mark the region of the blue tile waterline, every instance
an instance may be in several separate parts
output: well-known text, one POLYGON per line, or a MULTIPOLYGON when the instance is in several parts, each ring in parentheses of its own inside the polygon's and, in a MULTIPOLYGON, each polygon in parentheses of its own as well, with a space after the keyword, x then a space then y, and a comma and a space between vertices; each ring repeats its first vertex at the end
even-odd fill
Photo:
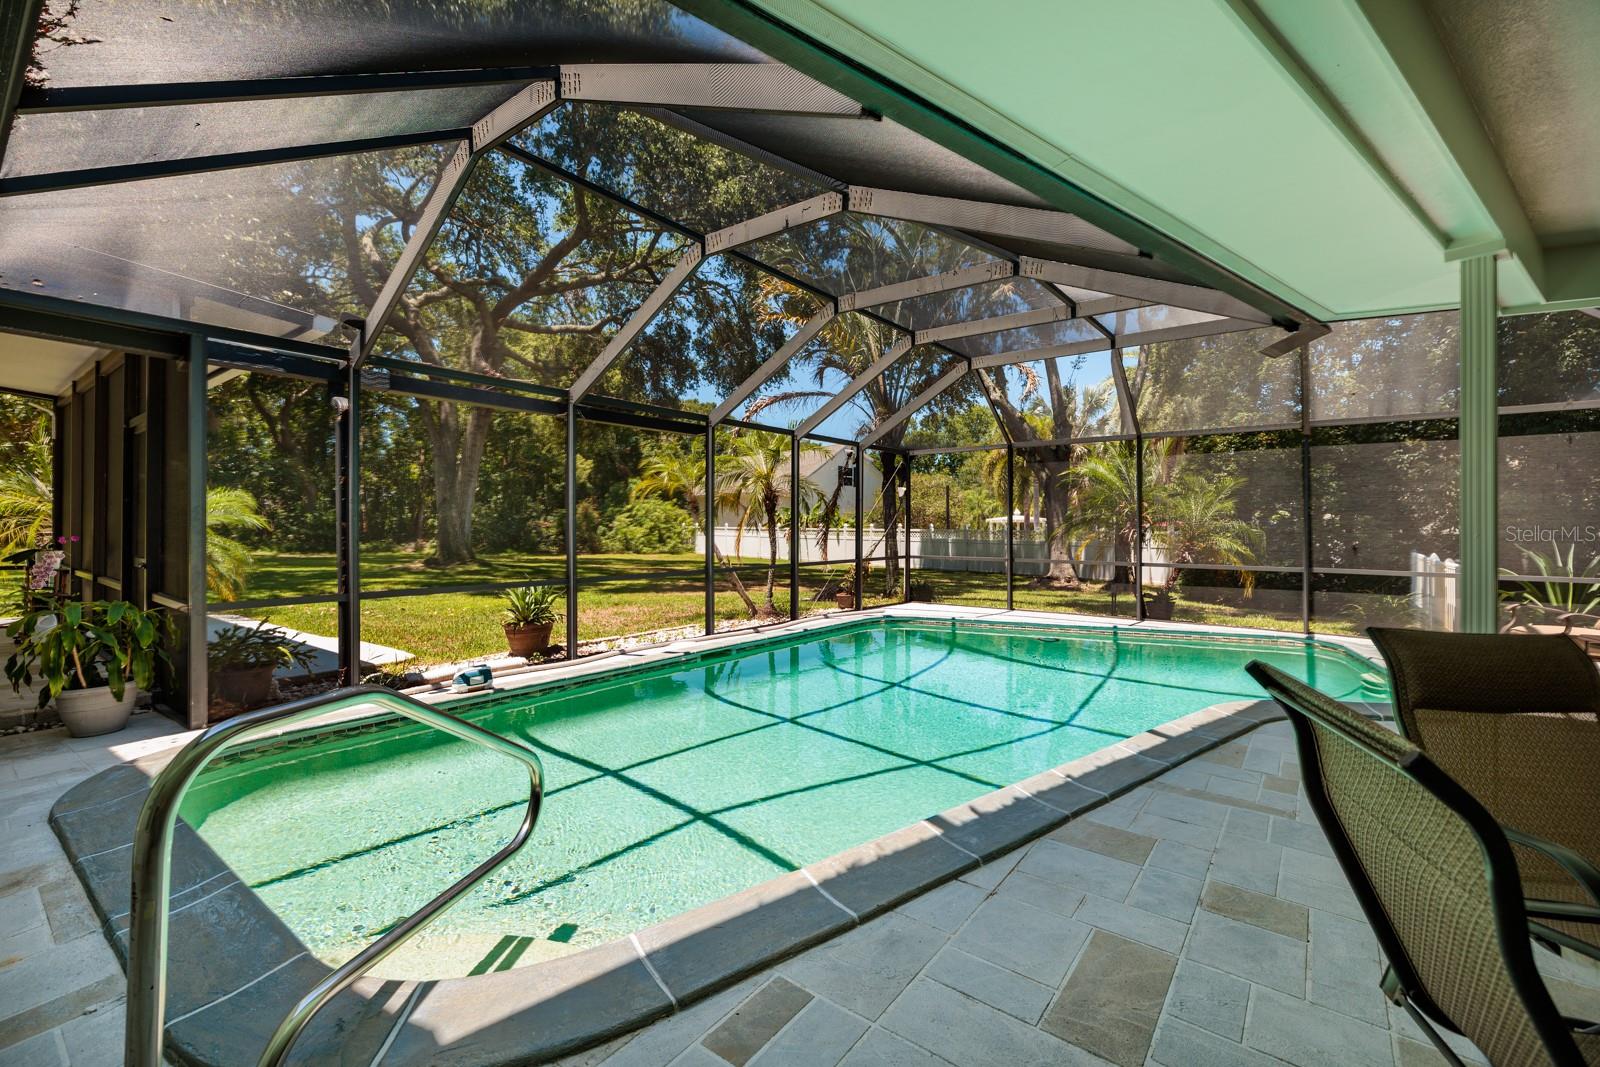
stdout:
MULTIPOLYGON (((507 938, 534 939, 526 962, 610 940, 908 825, 939 811, 1218 702, 1261 697, 1242 665, 1266 659, 1342 700, 1386 699, 1374 665, 1336 647, 1311 641, 1158 634, 1117 630, 882 619, 699 655, 650 669, 604 674, 461 705, 461 714, 538 749, 548 777, 544 814, 523 854, 444 915, 428 936, 496 946, 507 938)), ((388 724, 261 748, 206 773, 185 803, 183 817, 320 958, 341 959, 408 914, 508 838, 521 815, 526 776, 505 757, 410 726, 388 724)))

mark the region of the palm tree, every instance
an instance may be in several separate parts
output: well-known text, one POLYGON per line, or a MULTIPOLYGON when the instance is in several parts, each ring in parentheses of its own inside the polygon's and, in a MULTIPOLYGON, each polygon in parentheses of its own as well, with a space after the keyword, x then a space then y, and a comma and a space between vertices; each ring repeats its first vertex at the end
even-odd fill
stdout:
MULTIPOLYGON (((1235 495, 1245 479, 1231 475, 1204 475, 1178 467, 1164 485, 1160 484, 1152 508, 1154 533, 1171 564, 1213 562, 1245 567, 1258 559, 1264 543, 1260 529, 1236 516, 1235 495)), ((1179 568, 1169 567, 1165 588, 1170 591, 1178 582, 1179 568)), ((1253 572, 1240 570, 1241 583, 1247 594, 1253 587, 1253 572)))
POLYGON ((239 599, 244 590, 247 575, 252 563, 251 551, 243 544, 222 532, 261 531, 270 529, 270 522, 259 512, 255 496, 240 488, 212 487, 206 491, 206 565, 208 596, 225 601, 239 599))
POLYGON ((645 459, 631 492, 633 499, 654 497, 671 501, 681 501, 688 509, 695 526, 710 542, 716 563, 728 573, 731 586, 742 601, 751 618, 756 618, 758 611, 737 571, 727 560, 715 542, 715 531, 708 529, 704 517, 705 468, 704 457, 685 450, 663 449, 645 459))
MULTIPOLYGON (((736 553, 746 526, 764 524, 768 533, 769 555, 765 592, 765 607, 769 614, 777 614, 774 598, 779 541, 779 504, 791 492, 790 440, 776 434, 753 432, 732 438, 726 466, 718 465, 719 493, 738 511, 736 553)), ((810 479, 802 478, 794 493, 796 503, 802 512, 821 494, 819 488, 810 479)), ((813 444, 802 449, 816 449, 813 444)))
MULTIPOLYGON (((1169 440, 1157 440, 1144 443, 1144 501, 1156 542, 1163 548, 1170 566, 1164 588, 1170 592, 1180 577, 1178 564, 1208 562, 1243 567, 1257 561, 1263 548, 1262 534, 1256 526, 1237 517, 1235 498, 1245 479, 1232 475, 1204 475, 1183 469, 1183 456, 1169 440)), ((1075 518, 1064 527, 1061 536, 1076 539, 1110 532, 1117 542, 1118 558, 1131 559, 1140 532, 1135 491, 1137 468, 1131 447, 1112 447, 1097 449, 1079 462, 1075 518)), ((1241 583, 1247 591, 1253 586, 1253 572, 1240 570, 1241 583)))
POLYGON ((37 422, 29 439, 14 450, 16 461, 0 471, 0 555, 8 555, 16 551, 33 547, 47 539, 50 532, 52 507, 51 454, 47 421, 42 419, 37 422))

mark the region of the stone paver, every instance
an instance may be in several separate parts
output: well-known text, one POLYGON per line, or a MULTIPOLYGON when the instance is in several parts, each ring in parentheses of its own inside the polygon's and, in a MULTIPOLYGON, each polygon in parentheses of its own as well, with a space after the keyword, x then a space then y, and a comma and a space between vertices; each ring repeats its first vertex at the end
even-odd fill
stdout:
MULTIPOLYGON (((1405 1015, 1381 998, 1376 943, 1300 792, 1288 724, 1275 722, 1189 761, 1027 844, 775 969, 814 997, 771 1042, 772 1062, 873 1067, 989 1067, 1031 1064, 1154 1067, 1436 1067, 1444 1062, 1405 1015), (808 1059, 786 1059, 803 1032, 813 1049, 808 1059), (886 988, 877 996, 863 993, 877 980, 886 988)), ((1574 1003, 1600 1002, 1600 974, 1546 959, 1555 989, 1574 1003)), ((727 1061, 685 1057, 672 1061, 690 1067, 718 1067, 727 1061)), ((604 1067, 631 1066, 626 1044, 604 1067)), ((635 1043, 672 1024, 670 1018, 643 1030, 635 1043)))
POLYGON ((153 712, 137 713, 122 732, 77 740, 59 728, 0 737, 0 808, 5 846, 0 852, 0 1067, 111 1067, 122 1062, 125 980, 80 882, 47 822, 50 808, 64 792, 92 774, 186 740, 176 724, 153 712))

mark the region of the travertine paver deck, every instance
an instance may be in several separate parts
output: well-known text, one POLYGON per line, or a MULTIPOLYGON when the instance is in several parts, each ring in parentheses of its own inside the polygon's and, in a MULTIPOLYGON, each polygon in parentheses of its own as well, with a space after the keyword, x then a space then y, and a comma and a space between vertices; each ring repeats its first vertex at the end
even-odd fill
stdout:
MULTIPOLYGON (((1080 1067, 1235 1067, 1423 1067, 1445 1063, 1403 1013, 1379 994, 1380 963, 1376 943, 1299 789, 1299 771, 1288 724, 1280 721, 1188 762, 1043 838, 632 1036, 562 1061, 563 1067, 835 1067, 1080 1067)), ((1600 971, 1540 953, 1559 1003, 1592 1019, 1600 1009, 1600 971)), ((1482 1059, 1463 1045, 1469 1063, 1482 1059)))
POLYGON ((123 731, 94 738, 72 739, 60 728, 0 738, 0 942, 0 1067, 108 1067, 122 1063, 125 979, 82 888, 47 821, 50 807, 64 791, 94 773, 178 743, 191 736, 157 713, 136 714, 123 731))

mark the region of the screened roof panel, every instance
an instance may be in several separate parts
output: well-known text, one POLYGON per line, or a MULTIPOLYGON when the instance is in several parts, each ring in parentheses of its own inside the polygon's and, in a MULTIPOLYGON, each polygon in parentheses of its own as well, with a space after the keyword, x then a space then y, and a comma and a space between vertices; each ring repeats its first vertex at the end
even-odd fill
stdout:
POLYGON ((587 62, 759 61, 764 57, 745 44, 659 0, 542 0, 538 3, 441 4, 435 0, 305 0, 288 6, 274 0, 209 0, 177 6, 158 0, 48 0, 47 11, 56 20, 34 58, 50 86, 106 85, 429 70, 453 70, 587 62))
POLYGON ((1034 349, 1072 344, 1110 345, 1103 335, 1082 319, 1070 319, 1059 322, 951 340, 948 345, 968 356, 997 355, 1001 353, 1025 353, 1034 349))
POLYGON ((704 140, 635 110, 569 101, 515 139, 515 143, 532 153, 702 233, 722 228, 828 191, 823 185, 704 140))
POLYGON ((1028 439, 1050 441, 1115 435, 1124 432, 1111 366, 1111 354, 1105 350, 989 369, 1003 397, 1000 405, 1020 417, 1028 433, 1017 438, 1019 445, 1028 439))
POLYGON ((997 259, 993 254, 919 224, 890 219, 845 214, 832 216, 747 245, 745 250, 754 260, 806 281, 834 295, 864 291, 908 280, 947 273, 997 259))
POLYGON ((515 85, 157 107, 26 115, 17 117, 0 174, 6 177, 178 159, 289 146, 333 143, 347 140, 466 129, 516 92, 515 85))
POLYGON ((967 372, 905 422, 899 444, 908 447, 944 447, 953 448, 981 444, 1003 444, 1004 438, 993 410, 985 398, 976 372, 967 372))
MULTIPOLYGON (((899 411, 914 398, 930 387, 947 371, 964 365, 964 360, 930 345, 912 348, 886 370, 872 379, 844 405, 817 427, 817 432, 834 437, 853 439, 859 437, 899 411)), ((904 431, 904 422, 879 441, 878 445, 896 445, 904 431)))
POLYGON ((1153 343, 1123 350, 1130 385, 1135 394, 1142 428, 1145 432, 1202 432, 1260 426, 1294 426, 1300 423, 1300 363, 1295 357, 1262 357, 1260 348, 1282 336, 1277 328, 1260 329, 1153 343))
POLYGON ((1022 188, 888 119, 762 114, 722 111, 682 110, 682 114, 699 123, 848 184, 889 188, 902 191, 1034 207, 1050 206, 1022 188))
POLYGON ((491 154, 481 157, 435 240, 427 250, 380 345, 385 354, 415 357, 481 373, 501 373, 553 387, 570 387, 679 259, 686 242, 592 193, 576 189, 507 155, 491 154))
POLYGON ((1199 325, 1221 321, 1223 316, 1158 304, 1094 316, 1108 330, 1119 338, 1152 331, 1199 325))
POLYGON ((1046 286, 1030 278, 1012 277, 979 285, 916 297, 885 305, 877 309, 884 316, 912 330, 997 317, 1047 307, 1066 307, 1065 300, 1051 294, 1046 286))
POLYGON ((1329 421, 1455 413, 1459 401, 1459 314, 1454 311, 1334 323, 1332 332, 1309 346, 1311 417, 1317 421, 1329 421))
POLYGON ((439 169, 442 148, 426 147, 5 198, 0 198, 0 287, 288 337, 314 339, 334 331, 340 314, 362 311, 397 256, 401 243, 391 211, 417 208, 439 169))
POLYGON ((718 404, 780 348, 805 320, 822 308, 820 300, 740 261, 715 256, 706 261, 638 338, 633 341, 594 389, 598 394, 678 407, 709 408, 718 404))
POLYGON ((876 360, 895 339, 894 332, 881 324, 853 315, 841 315, 835 317, 733 413, 733 417, 785 427, 793 427, 803 422, 841 391, 859 373, 876 360))

